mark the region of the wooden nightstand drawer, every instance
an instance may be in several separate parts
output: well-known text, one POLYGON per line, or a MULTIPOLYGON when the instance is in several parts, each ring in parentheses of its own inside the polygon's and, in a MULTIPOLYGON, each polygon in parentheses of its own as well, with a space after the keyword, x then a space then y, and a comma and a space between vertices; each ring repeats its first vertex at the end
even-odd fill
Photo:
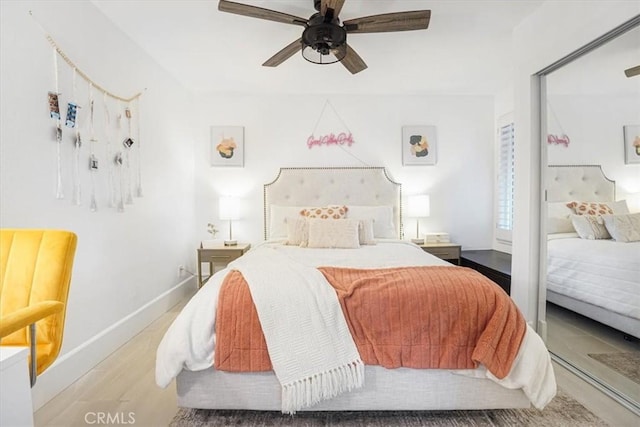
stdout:
POLYGON ((225 246, 221 243, 217 243, 198 248, 197 258, 198 282, 198 286, 201 287, 205 284, 214 272, 214 266, 225 266, 244 254, 250 249, 251 245, 247 243, 239 243, 233 246, 225 246), (209 276, 203 278, 202 271, 202 263, 209 263, 209 276))
POLYGON ((220 250, 216 249, 202 249, 202 262, 207 262, 224 263, 226 264, 238 258, 243 255, 245 251, 242 249, 224 249, 220 250))
POLYGON ((419 245, 424 251, 429 253, 442 259, 455 262, 456 264, 460 263, 461 246, 457 244, 451 243, 431 243, 427 244, 423 244, 419 245))

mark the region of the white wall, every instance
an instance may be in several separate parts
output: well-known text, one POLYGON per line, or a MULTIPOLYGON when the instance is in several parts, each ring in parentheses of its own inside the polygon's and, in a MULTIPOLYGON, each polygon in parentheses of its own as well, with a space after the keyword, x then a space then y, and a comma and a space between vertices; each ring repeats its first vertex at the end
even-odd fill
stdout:
MULTIPOLYGON (((0 226, 5 227, 51 227, 72 229, 80 235, 68 311, 65 343, 61 359, 83 362, 71 367, 52 367, 35 390, 36 407, 47 399, 43 390, 52 391, 101 359, 145 325, 124 326, 150 303, 182 282, 175 276, 179 263, 194 268, 194 249, 198 241, 207 237, 206 222, 213 222, 225 229, 216 213, 217 195, 232 192, 243 196, 244 219, 235 224, 236 238, 254 242, 262 239, 262 184, 274 178, 280 166, 386 165, 395 179, 403 183, 404 194, 427 192, 431 194, 432 216, 420 226, 425 231, 450 231, 452 239, 468 249, 492 247, 494 117, 509 108, 502 95, 495 105, 492 97, 436 96, 331 96, 330 102, 357 142, 345 152, 335 147, 306 148, 305 141, 315 126, 327 98, 320 96, 242 96, 207 94, 192 98, 183 89, 88 2, 66 1, 1 1, 1 37, 0 226), (138 199, 121 214, 106 208, 104 185, 99 186, 99 212, 90 213, 87 198, 81 207, 71 205, 70 171, 71 143, 65 140, 65 200, 55 200, 55 144, 46 105, 46 93, 53 88, 51 50, 29 10, 84 72, 109 89, 127 95, 147 87, 142 100, 142 163, 144 198, 138 199), (438 165, 429 167, 402 167, 400 152, 400 134, 402 125, 435 125, 438 129, 438 165), (240 125, 245 127, 246 159, 245 168, 210 168, 209 125, 240 125), (89 346, 97 339, 109 337, 109 345, 89 346), (57 379, 56 385, 48 385, 47 376, 57 379), (115 325, 122 332, 111 334, 115 325)), ((516 151, 516 217, 513 252, 512 295, 529 321, 536 321, 538 274, 539 144, 532 74, 640 12, 638 2, 613 1, 601 2, 547 2, 514 32, 516 151)), ((60 61, 63 98, 71 92, 70 73, 60 61)), ((82 173, 85 198, 90 193, 86 170, 82 173)), ((406 221, 407 238, 412 235, 416 222, 406 221)))
POLYGON ((539 228, 540 206, 540 139, 537 114, 538 110, 536 79, 532 77, 535 73, 640 13, 640 3, 633 1, 582 2, 578 5, 574 2, 553 1, 544 3, 538 10, 519 25, 514 32, 515 90, 516 161, 515 166, 515 217, 512 268, 512 296, 528 320, 533 323, 537 322, 540 240, 539 228))
MULTIPOLYGON (((553 111, 549 120, 549 128, 552 133, 557 134, 566 133, 572 139, 568 146, 552 144, 547 146, 548 164, 601 164, 605 175, 616 182, 616 194, 619 199, 624 198, 626 194, 640 191, 640 164, 625 165, 623 137, 623 125, 640 124, 640 95, 616 95, 549 95, 548 101, 553 111)), ((554 77, 552 73, 548 78, 548 88, 552 91, 554 77)))
MULTIPOLYGON (((67 1, 3 1, 1 5, 1 107, 0 146, 1 184, 0 223, 1 227, 70 229, 78 234, 78 243, 68 305, 63 349, 58 363, 44 373, 33 392, 36 408, 134 335, 158 314, 164 312, 171 301, 163 297, 194 284, 177 277, 178 264, 186 264, 193 268, 197 241, 194 230, 193 151, 190 96, 108 20, 89 2, 67 1), (72 140, 67 127, 62 145, 64 200, 55 199, 56 143, 53 138, 54 123, 48 116, 47 92, 54 89, 52 49, 38 23, 42 24, 76 65, 94 80, 113 92, 127 96, 147 88, 141 100, 141 157, 143 198, 138 198, 121 213, 107 207, 106 165, 111 160, 106 157, 101 93, 96 95, 97 154, 101 165, 96 187, 99 211, 93 213, 89 211, 90 178, 88 168, 88 129, 83 129, 85 143, 81 157, 82 207, 72 204, 72 140)), ((59 68, 61 98, 66 102, 72 93, 70 68, 60 59, 59 68)), ((82 114, 87 112, 87 84, 78 78, 77 91, 82 114)))
MULTIPOLYGON (((448 231, 452 239, 467 249, 490 248, 492 236, 493 130, 493 98, 478 96, 330 96, 241 96, 212 94, 199 97, 196 102, 197 119, 196 154, 197 224, 203 239, 208 237, 205 230, 207 222, 213 222, 223 230, 222 237, 226 236, 228 224, 217 219, 217 196, 232 193, 243 198, 243 219, 233 224, 235 238, 251 242, 262 241, 263 184, 272 181, 281 167, 310 166, 386 166, 394 179, 403 184, 403 194, 429 193, 431 197, 431 216, 421 222, 420 231, 448 231), (209 163, 210 147, 209 129, 211 125, 233 125, 245 127, 245 168, 212 168, 209 163), (433 166, 401 166, 401 128, 405 125, 433 125, 437 127, 437 164, 433 166), (341 131, 346 128, 352 132, 355 142, 349 149, 332 146, 307 148, 306 141, 317 125, 316 136, 323 130, 341 131), (328 99, 329 104, 321 115, 328 99)), ((405 219, 405 238, 415 237, 415 219, 405 219)))

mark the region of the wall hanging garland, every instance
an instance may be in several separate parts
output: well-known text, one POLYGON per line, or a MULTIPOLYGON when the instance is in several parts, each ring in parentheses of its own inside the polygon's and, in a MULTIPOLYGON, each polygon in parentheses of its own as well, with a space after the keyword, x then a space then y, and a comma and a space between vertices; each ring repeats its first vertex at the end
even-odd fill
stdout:
POLYGON ((64 199, 63 182, 63 168, 64 164, 62 152, 64 136, 67 131, 63 130, 60 107, 63 95, 60 91, 58 57, 62 58, 72 72, 72 92, 67 104, 66 115, 64 119, 65 127, 69 129, 73 144, 72 159, 72 186, 73 190, 72 203, 77 206, 82 206, 82 181, 81 164, 88 164, 90 183, 90 194, 89 209, 93 212, 98 211, 97 182, 100 176, 105 180, 107 189, 106 199, 109 207, 124 213, 124 204, 133 204, 134 193, 133 188, 135 178, 135 197, 143 197, 142 184, 140 130, 140 99, 142 91, 130 97, 124 97, 117 95, 98 84, 78 68, 37 21, 34 16, 35 21, 53 48, 53 69, 54 89, 48 92, 49 116, 54 122, 54 139, 56 143, 56 199, 64 199), (95 91, 102 93, 103 124, 101 137, 96 134, 95 91), (81 106, 78 90, 78 79, 82 79, 87 85, 87 109, 81 106), (86 114, 82 122, 89 135, 88 152, 84 152, 80 123, 82 114, 86 114), (101 173, 103 163, 99 159, 105 155, 106 176, 101 173), (102 138, 106 144, 99 144, 102 138), (113 143, 115 139, 116 144, 114 149, 113 143))
POLYGON ((338 147, 347 154, 366 166, 370 165, 358 157, 347 148, 352 146, 355 140, 351 131, 328 99, 326 99, 312 132, 306 140, 307 147, 310 151, 314 147, 325 147, 334 146, 338 147), (335 123, 330 123, 326 114, 327 106, 333 111, 334 122, 336 118, 342 128, 335 128, 335 123))

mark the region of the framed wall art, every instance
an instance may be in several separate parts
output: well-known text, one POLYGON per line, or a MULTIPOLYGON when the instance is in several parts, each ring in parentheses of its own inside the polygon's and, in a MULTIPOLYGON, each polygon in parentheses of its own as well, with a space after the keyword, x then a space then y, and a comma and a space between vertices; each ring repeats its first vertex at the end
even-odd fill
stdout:
POLYGON ((625 164, 640 164, 640 125, 628 125, 624 127, 624 138, 625 160, 625 164))
POLYGON ((244 127, 240 126, 211 126, 211 166, 219 166, 244 167, 244 127))
POLYGON ((404 166, 413 165, 436 165, 437 140, 436 126, 404 126, 402 129, 402 162, 404 166))

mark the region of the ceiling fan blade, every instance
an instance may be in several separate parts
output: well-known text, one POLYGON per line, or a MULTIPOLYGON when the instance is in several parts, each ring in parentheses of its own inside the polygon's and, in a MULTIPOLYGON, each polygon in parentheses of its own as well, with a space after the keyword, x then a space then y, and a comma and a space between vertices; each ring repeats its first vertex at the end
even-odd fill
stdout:
POLYGON ((306 26, 307 19, 288 14, 259 7, 242 4, 225 0, 220 0, 217 8, 221 11, 241 15, 278 22, 297 25, 306 26))
POLYGON ((640 65, 624 70, 626 77, 632 77, 638 75, 640 75, 640 65))
POLYGON ((355 74, 367 68, 366 64, 358 54, 346 43, 346 54, 344 58, 343 58, 341 62, 344 66, 346 68, 353 74, 355 74))
POLYGON ((363 33, 386 32, 427 29, 429 24, 431 12, 430 10, 415 11, 401 12, 382 14, 348 20, 343 22, 344 27, 348 33, 363 33))
POLYGON ((261 65, 271 67, 275 67, 279 65, 292 56, 297 52, 301 50, 302 46, 302 40, 303 39, 299 38, 278 52, 261 65))
POLYGON ((338 17, 341 10, 344 4, 345 0, 321 0, 321 7, 320 12, 322 16, 326 15, 328 9, 333 10, 332 18, 338 17))

